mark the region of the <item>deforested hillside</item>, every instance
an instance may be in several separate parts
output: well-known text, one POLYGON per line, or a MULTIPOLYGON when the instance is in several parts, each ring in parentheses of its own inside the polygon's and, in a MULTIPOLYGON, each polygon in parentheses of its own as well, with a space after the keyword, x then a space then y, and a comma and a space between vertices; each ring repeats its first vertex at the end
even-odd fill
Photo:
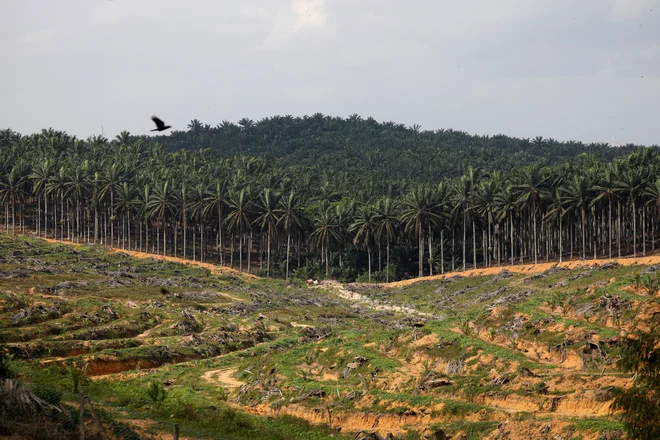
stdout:
POLYGON ((44 426, 64 438, 79 438, 78 408, 80 392, 87 396, 97 415, 84 411, 86 439, 101 430, 113 438, 169 439, 175 423, 184 439, 297 439, 362 438, 427 439, 449 434, 454 439, 619 439, 638 428, 657 429, 652 414, 621 411, 651 387, 655 361, 652 326, 658 316, 658 265, 621 265, 614 261, 513 271, 503 268, 485 273, 455 274, 407 285, 344 284, 329 281, 288 283, 148 258, 138 259, 97 246, 74 246, 46 242, 35 237, 0 235, 0 334, 3 401, 21 396, 24 406, 0 406, 2 434, 25 433, 26 426, 44 426), (638 351, 646 361, 634 362, 638 351), (48 408, 44 414, 30 408, 48 408))

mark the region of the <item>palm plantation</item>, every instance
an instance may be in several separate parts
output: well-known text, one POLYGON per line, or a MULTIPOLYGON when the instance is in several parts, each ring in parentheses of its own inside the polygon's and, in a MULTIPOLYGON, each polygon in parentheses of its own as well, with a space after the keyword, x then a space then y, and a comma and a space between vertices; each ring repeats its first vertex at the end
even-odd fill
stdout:
POLYGON ((478 137, 452 131, 432 132, 356 117, 345 120, 318 115, 313 118, 268 118, 260 121, 242 120, 238 126, 228 121, 216 127, 192 123, 189 131, 149 139, 123 132, 112 141, 97 136, 84 140, 50 129, 26 137, 7 129, 0 131, 0 214, 4 229, 11 234, 33 231, 40 236, 123 248, 225 264, 275 278, 334 277, 347 280, 382 281, 434 274, 452 268, 485 267, 526 261, 580 259, 644 254, 655 249, 660 217, 660 158, 656 148, 627 147, 616 151, 597 145, 588 146, 544 140, 541 145, 507 137, 478 137), (469 142, 483 147, 479 155, 470 147, 460 156, 456 148, 469 142), (323 145, 326 152, 313 161, 308 156, 323 145), (433 148, 447 152, 447 157, 436 161, 433 148), (475 167, 466 166, 465 156, 473 152, 475 167), (319 146, 305 147, 304 139, 315 138, 319 146), (510 166, 513 152, 519 150, 517 167, 510 166), (497 144, 502 151, 487 150, 497 144), (395 145, 404 149, 395 155, 395 145))

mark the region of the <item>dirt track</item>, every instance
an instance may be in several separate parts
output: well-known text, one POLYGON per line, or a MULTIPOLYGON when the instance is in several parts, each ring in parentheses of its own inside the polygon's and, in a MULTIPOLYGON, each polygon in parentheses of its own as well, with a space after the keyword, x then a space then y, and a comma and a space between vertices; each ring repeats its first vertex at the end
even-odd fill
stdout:
MULTIPOLYGON (((613 262, 626 266, 633 265, 653 265, 660 264, 660 255, 654 255, 643 257, 627 257, 608 259, 573 260, 560 263, 556 262, 533 264, 495 266, 488 268, 481 268, 449 272, 442 274, 387 283, 381 283, 375 285, 386 288, 398 288, 422 282, 438 280, 455 275, 468 276, 495 275, 503 270, 507 270, 514 273, 541 273, 555 266, 571 269, 587 265, 601 265, 613 262)), ((214 274, 230 274, 250 279, 259 279, 256 275, 234 269, 226 266, 222 266, 174 257, 127 250, 119 248, 109 248, 114 252, 120 252, 138 258, 150 258, 207 268, 214 274)), ((44 239, 49 242, 77 246, 82 245, 74 242, 50 239, 44 239)))
POLYGON ((572 269, 583 266, 601 265, 614 262, 624 266, 635 265, 653 265, 660 264, 660 255, 654 255, 643 257, 628 257, 608 259, 572 260, 567 262, 557 263, 559 262, 505 266, 495 266, 488 268, 480 268, 463 271, 446 272, 445 274, 417 278, 387 283, 378 284, 378 286, 389 288, 398 288, 421 282, 437 280, 456 275, 467 276, 495 275, 503 270, 507 270, 514 273, 541 273, 555 266, 572 269))
MULTIPOLYGON (((214 274, 218 275, 225 274, 230 274, 251 279, 257 279, 258 277, 252 274, 246 272, 242 272, 229 267, 200 262, 176 257, 166 256, 129 250, 118 248, 107 248, 113 252, 124 253, 133 257, 142 259, 151 258, 163 261, 167 261, 189 265, 207 268, 214 274)), ((76 246, 81 246, 82 243, 50 239, 46 239, 40 238, 48 242, 76 246)))

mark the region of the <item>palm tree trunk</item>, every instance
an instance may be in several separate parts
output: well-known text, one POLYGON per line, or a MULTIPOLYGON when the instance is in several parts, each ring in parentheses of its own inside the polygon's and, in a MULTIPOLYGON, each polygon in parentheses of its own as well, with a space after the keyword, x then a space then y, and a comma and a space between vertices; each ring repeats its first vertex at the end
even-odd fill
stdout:
POLYGON ((492 246, 491 231, 491 214, 492 213, 488 212, 488 241, 487 262, 487 267, 491 267, 491 259, 490 250, 492 246))
POLYGON ((371 251, 370 247, 367 248, 368 252, 368 281, 370 284, 371 280, 371 251))
POLYGON ((514 265, 515 254, 514 249, 514 233, 513 222, 513 218, 512 214, 509 218, 510 222, 510 239, 511 243, 510 244, 511 246, 510 251, 511 261, 511 265, 514 265))
POLYGON ((11 196, 12 220, 12 235, 16 235, 15 232, 15 198, 13 194, 11 196))
POLYGON ((536 212, 536 208, 535 201, 533 201, 533 206, 532 213, 533 219, 534 235, 533 239, 534 253, 534 265, 538 264, 537 257, 538 248, 537 241, 537 233, 536 212))
POLYGON ((250 262, 252 255, 252 230, 250 230, 250 234, 247 238, 247 243, 248 263, 248 273, 250 273, 250 262))
POLYGON ((609 255, 608 253, 610 260, 612 257, 612 201, 610 196, 609 201, 609 229, 608 227, 609 235, 609 255))
POLYGON ((48 221, 48 199, 47 194, 44 190, 44 238, 47 238, 48 228, 47 229, 48 221))
POLYGON ((35 221, 37 225, 37 236, 38 238, 41 234, 41 198, 37 196, 38 207, 35 216, 35 221))
POLYGON ((477 267, 477 263, 476 244, 476 227, 474 219, 472 222, 473 242, 473 266, 475 270, 477 267))
POLYGON ((433 263, 432 247, 432 243, 433 239, 431 226, 429 223, 429 240, 428 244, 429 250, 429 276, 433 276, 433 268, 432 261, 433 263))
POLYGON ((390 240, 388 235, 387 240, 386 260, 386 283, 390 282, 389 281, 389 275, 390 265, 389 267, 390 261, 390 240))
POLYGON ((128 242, 128 246, 129 252, 131 249, 131 228, 130 213, 127 213, 127 224, 128 242))
POLYGON ((242 272, 242 266, 243 256, 242 252, 243 248, 243 234, 241 230, 239 230, 239 271, 242 272))
POLYGON ((329 277, 329 250, 328 252, 329 246, 329 239, 330 238, 326 237, 325 250, 325 257, 326 275, 326 279, 330 278, 329 277))
POLYGON ((451 233, 452 234, 452 238, 451 255, 451 271, 453 272, 455 269, 455 230, 453 227, 451 233))
POLYGON ((166 238, 167 236, 166 219, 164 214, 162 218, 163 239, 163 256, 166 256, 166 238))
POLYGON ((633 225, 633 256, 636 257, 636 214, 635 205, 635 201, 633 198, 632 203, 632 212, 631 210, 633 225))
POLYGON ((287 239, 286 258, 286 279, 288 282, 289 278, 289 265, 290 245, 290 230, 288 230, 287 233, 287 239))
MULTIPOLYGON (((444 231, 445 230, 441 229, 441 250, 440 248, 441 256, 441 273, 444 274, 444 231)), ((389 250, 389 240, 388 242, 388 252, 389 250)), ((388 260, 388 265, 389 263, 389 258, 388 260)))
POLYGON ((522 215, 519 220, 519 224, 520 252, 520 263, 524 265, 524 254, 525 250, 524 235, 524 221, 522 215))
POLYGON ((230 259, 230 265, 233 269, 234 254, 235 244, 235 235, 236 234, 232 233, 231 240, 230 259))
POLYGON ((642 206, 642 231, 643 251, 643 256, 646 256, 646 242, 645 238, 646 234, 646 206, 642 206))
POLYGON ((581 224, 582 246, 582 259, 585 260, 586 258, 586 253, 585 228, 585 223, 586 218, 585 209, 583 206, 581 210, 582 220, 581 224))
POLYGON ((267 246, 267 277, 270 277, 271 257, 271 226, 270 224, 268 229, 267 246))
POLYGON ((621 258, 621 225, 620 204, 620 200, 617 200, 617 241, 618 253, 618 257, 621 258))
POLYGON ((463 219, 463 271, 467 270, 466 269, 466 209, 464 206, 463 219))
POLYGON ((562 248, 562 217, 560 212, 559 219, 559 261, 561 264, 562 260, 563 251, 562 248))

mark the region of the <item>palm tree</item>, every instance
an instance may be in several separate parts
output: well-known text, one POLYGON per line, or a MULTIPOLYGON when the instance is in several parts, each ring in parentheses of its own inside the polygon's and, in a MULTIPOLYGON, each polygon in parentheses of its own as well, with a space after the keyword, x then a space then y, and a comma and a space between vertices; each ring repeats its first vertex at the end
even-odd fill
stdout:
MULTIPOLYGON (((53 161, 50 159, 45 159, 35 165, 29 177, 33 182, 33 190, 36 196, 39 197, 43 194, 44 208, 44 214, 43 233, 45 239, 47 235, 48 225, 48 196, 47 185, 54 173, 53 161)), ((40 206, 38 210, 40 211, 40 206)))
POLYGON ((616 184, 618 192, 626 195, 631 208, 631 216, 633 227, 632 235, 633 237, 633 256, 636 257, 637 247, 636 248, 637 229, 637 225, 636 221, 637 211, 636 207, 642 194, 644 193, 646 184, 641 171, 637 168, 633 167, 628 167, 620 176, 616 184))
POLYGON ((100 197, 105 198, 109 193, 110 197, 110 204, 109 208, 110 212, 110 218, 111 246, 113 245, 114 239, 114 214, 115 210, 114 203, 114 196, 120 184, 124 178, 123 170, 120 164, 114 161, 113 163, 104 167, 101 177, 101 182, 100 197))
POLYGON ((393 199, 388 197, 378 201, 375 208, 376 236, 380 243, 384 238, 386 242, 386 282, 389 282, 390 262, 390 244, 394 237, 398 226, 399 221, 397 209, 397 206, 393 199))
POLYGON ((375 210, 370 206, 368 205, 361 208, 357 217, 349 229, 355 233, 353 242, 356 247, 366 249, 368 254, 368 281, 371 282, 371 277, 372 249, 375 239, 375 231, 377 227, 377 222, 375 210))
POLYGON ((349 230, 355 216, 356 206, 355 201, 351 200, 345 200, 335 204, 335 208, 334 217, 341 240, 336 241, 339 259, 339 266, 343 268, 342 250, 343 252, 343 243, 347 242, 350 238, 350 234, 349 230))
MULTIPOLYGON (((144 248, 145 252, 149 252, 149 224, 152 217, 149 207, 149 203, 151 196, 150 184, 145 184, 139 192, 138 192, 136 200, 136 206, 139 217, 145 224, 145 243, 144 248)), ((142 250, 142 229, 140 226, 140 250, 142 250)))
POLYGON ((538 264, 538 254, 537 209, 541 201, 547 194, 546 184, 550 176, 543 174, 544 166, 540 164, 524 168, 518 173, 518 183, 513 187, 518 197, 518 202, 527 206, 529 210, 530 215, 533 225, 533 248, 534 264, 538 264))
POLYGON ((267 276, 270 277, 271 257, 271 241, 276 232, 277 223, 279 222, 278 209, 280 198, 279 194, 268 188, 266 188, 260 193, 257 208, 259 215, 256 220, 256 224, 262 231, 266 231, 267 235, 267 276))
POLYGON ((67 174, 67 179, 66 183, 67 187, 67 193, 72 197, 76 207, 76 229, 78 242, 80 242, 80 235, 81 231, 80 224, 80 219, 82 212, 82 206, 83 200, 87 193, 88 174, 90 165, 88 161, 84 161, 81 165, 74 167, 71 172, 67 174))
POLYGON ((173 191, 169 181, 164 182, 155 186, 153 192, 147 205, 147 208, 151 214, 151 216, 159 219, 163 230, 163 256, 166 256, 167 242, 167 238, 166 222, 169 217, 173 216, 176 207, 174 190, 173 191))
MULTIPOLYGON (((489 268, 491 264, 491 257, 493 246, 491 235, 491 224, 493 220, 493 216, 496 206, 496 196, 498 189, 496 181, 492 179, 481 182, 474 193, 474 210, 478 215, 487 219, 488 249, 488 254, 483 256, 487 265, 489 268)), ((486 253, 485 248, 483 253, 486 253)))
MULTIPOLYGON (((52 177, 48 183, 46 188, 49 193, 58 193, 60 200, 60 239, 64 239, 64 203, 69 187, 68 188, 67 171, 63 165, 52 177)), ((55 226, 55 238, 58 238, 56 233, 57 229, 55 226)))
POLYGON ((596 195, 592 201, 592 205, 599 203, 605 199, 607 200, 609 209, 608 216, 609 252, 608 257, 612 259, 612 244, 613 240, 612 233, 612 221, 613 217, 612 212, 612 202, 617 196, 617 186, 616 184, 618 177, 617 167, 612 164, 608 164, 608 168, 605 172, 605 178, 595 185, 592 188, 596 195))
POLYGON ((453 189, 453 202, 454 206, 452 210, 452 214, 462 212, 463 226, 463 238, 462 242, 463 250, 462 256, 463 266, 463 271, 466 271, 466 262, 467 226, 467 216, 468 212, 471 208, 472 190, 472 186, 469 178, 462 176, 458 181, 453 189))
POLYGON ((419 186, 407 195, 402 201, 401 222, 405 225, 405 229, 410 232, 414 232, 418 238, 419 254, 419 277, 423 277, 424 239, 424 232, 427 227, 433 227, 437 225, 441 218, 438 208, 438 202, 432 190, 426 186, 419 186))
POLYGON ((586 259, 586 210, 589 206, 591 201, 590 196, 590 185, 588 180, 585 176, 579 175, 574 175, 573 178, 567 181, 565 186, 560 188, 566 204, 572 211, 580 212, 581 216, 582 255, 582 260, 586 259))
POLYGON ((314 219, 316 226, 315 230, 311 234, 310 238, 316 241, 321 248, 324 256, 326 268, 326 278, 329 278, 329 248, 331 240, 334 241, 338 241, 341 237, 341 235, 331 206, 327 205, 321 207, 314 219))
POLYGON ((15 207, 17 202, 23 199, 23 186, 26 181, 24 165, 17 163, 5 177, 4 181, 0 181, 0 198, 11 203, 12 230, 12 234, 15 235, 15 207))
POLYGON ((285 277, 287 281, 289 278, 289 261, 291 236, 292 232, 301 231, 304 229, 305 219, 302 213, 301 205, 302 205, 301 201, 295 192, 291 192, 287 196, 280 199, 279 207, 276 212, 279 217, 278 223, 287 234, 286 261, 286 268, 285 277))
MULTIPOLYGON (((191 214, 195 219, 194 231, 199 229, 200 233, 200 247, 199 256, 200 262, 204 262, 205 250, 204 234, 205 226, 206 198, 208 194, 208 187, 203 183, 199 183, 193 187, 192 195, 191 214)), ((193 234, 193 260, 195 260, 195 250, 196 236, 195 232, 193 234)))
MULTIPOLYGON (((495 201, 497 208, 497 221, 500 222, 508 223, 507 227, 510 235, 510 253, 511 265, 514 264, 515 255, 514 234, 513 218, 515 213, 519 211, 517 199, 511 185, 504 185, 495 197, 495 201)), ((521 260, 522 258, 522 249, 521 251, 521 260)))
POLYGON ((566 212, 565 203, 562 190, 556 189, 554 193, 549 198, 549 202, 548 209, 543 219, 549 222, 556 222, 558 225, 559 261, 561 264, 563 256, 562 235, 563 235, 562 220, 566 212))
POLYGON ((223 243, 222 226, 224 221, 223 216, 226 204, 225 193, 225 185, 223 181, 217 180, 215 184, 207 194, 204 200, 205 204, 204 211, 204 215, 207 215, 212 212, 217 213, 217 218, 218 222, 217 227, 217 238, 216 245, 219 256, 220 264, 224 264, 223 253, 223 243))
MULTIPOLYGON (((244 234, 251 230, 251 226, 249 217, 250 211, 250 202, 245 189, 241 189, 230 193, 228 201, 229 214, 227 216, 226 221, 229 228, 234 231, 238 232, 239 240, 239 270, 242 271, 242 252, 243 248, 244 234)), ((248 254, 250 251, 249 246, 248 248, 248 254)))

